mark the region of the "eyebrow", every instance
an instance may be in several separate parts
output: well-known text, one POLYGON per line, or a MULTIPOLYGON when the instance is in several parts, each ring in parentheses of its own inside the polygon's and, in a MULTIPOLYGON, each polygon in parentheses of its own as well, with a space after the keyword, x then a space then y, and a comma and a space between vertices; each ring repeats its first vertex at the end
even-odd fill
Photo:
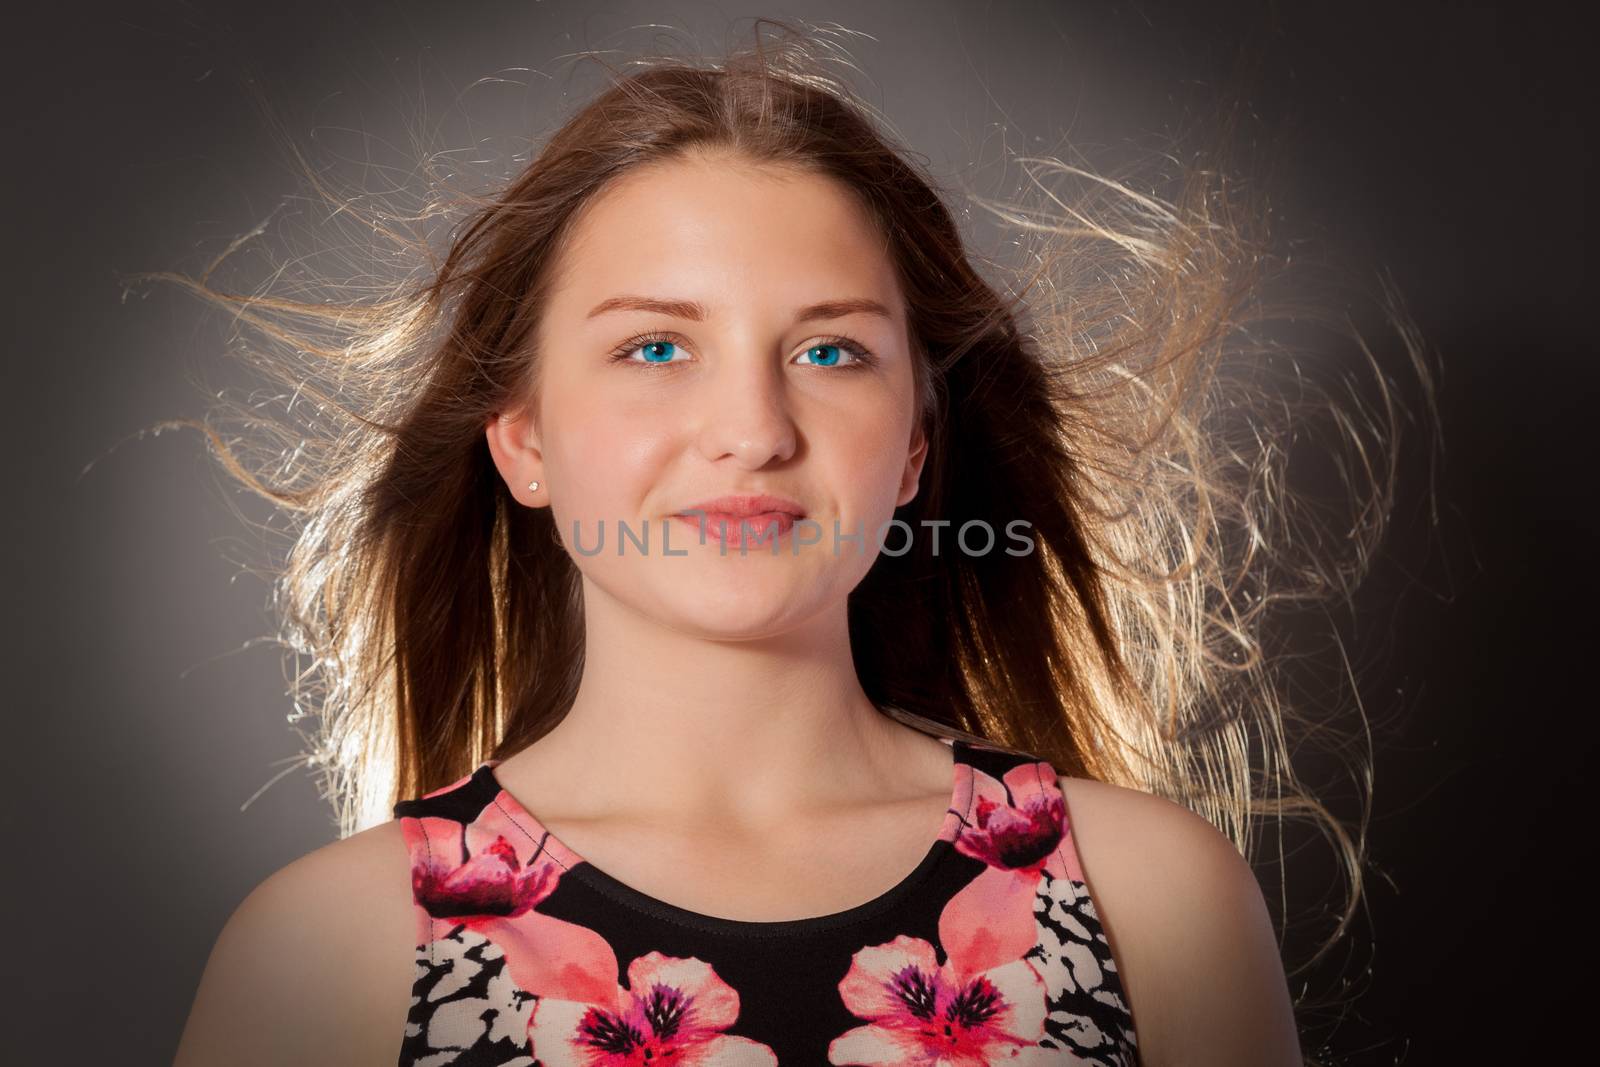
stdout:
MULTIPOLYGON (((708 316, 705 306, 695 301, 662 299, 639 296, 625 295, 608 298, 597 305, 587 314, 589 319, 613 311, 642 310, 694 321, 704 321, 708 316)), ((890 310, 875 299, 851 298, 819 302, 799 309, 795 319, 795 323, 842 318, 852 314, 865 313, 893 319, 890 310)))

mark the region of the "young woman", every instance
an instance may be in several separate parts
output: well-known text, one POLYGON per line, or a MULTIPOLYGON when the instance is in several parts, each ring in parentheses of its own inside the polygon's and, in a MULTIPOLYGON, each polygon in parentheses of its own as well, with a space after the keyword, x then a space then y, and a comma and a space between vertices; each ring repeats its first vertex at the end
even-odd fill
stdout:
MULTIPOLYGON (((1262 258, 1210 189, 1167 203, 1097 183, 1099 216, 1026 217, 1022 235, 1043 234, 1026 282, 1008 297, 976 271, 939 193, 794 35, 715 65, 653 62, 625 76, 562 126, 518 179, 471 217, 424 280, 386 301, 340 304, 216 296, 320 366, 291 368, 306 426, 271 475, 250 474, 207 426, 235 472, 304 519, 282 586, 293 637, 328 679, 314 758, 331 774, 348 836, 281 869, 250 894, 218 937, 181 1042, 178 1067, 218 1063, 643 1065, 1301 1064, 1294 1006, 1264 895, 1244 854, 1251 819, 1299 800, 1282 760, 1268 796, 1253 793, 1251 738, 1282 746, 1281 710, 1262 680, 1256 633, 1273 538, 1225 538, 1231 521, 1263 534, 1261 482, 1236 479, 1241 445, 1202 406, 1247 395, 1215 370, 1239 344, 1262 258), (307 317, 347 333, 338 344, 291 330, 307 317)), ((1248 473, 1268 478, 1272 439, 1257 425, 1248 473)))

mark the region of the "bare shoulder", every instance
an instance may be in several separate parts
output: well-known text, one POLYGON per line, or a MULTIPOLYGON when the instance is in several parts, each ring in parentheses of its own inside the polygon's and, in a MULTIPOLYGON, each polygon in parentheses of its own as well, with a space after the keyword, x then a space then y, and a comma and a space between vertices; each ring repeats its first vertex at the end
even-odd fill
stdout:
POLYGON ((407 852, 398 821, 390 821, 320 848, 278 870, 249 893, 224 926, 210 954, 178 1050, 175 1067, 301 1063, 392 1064, 398 1056, 409 1001, 416 927, 407 852))
POLYGON ((1228 837, 1205 819, 1181 805, 1141 791, 1087 779, 1060 778, 1072 836, 1091 895, 1111 946, 1132 1012, 1142 1060, 1146 1067, 1201 1067, 1217 1064, 1299 1067, 1302 1062, 1291 1001, 1275 933, 1256 875, 1228 837))

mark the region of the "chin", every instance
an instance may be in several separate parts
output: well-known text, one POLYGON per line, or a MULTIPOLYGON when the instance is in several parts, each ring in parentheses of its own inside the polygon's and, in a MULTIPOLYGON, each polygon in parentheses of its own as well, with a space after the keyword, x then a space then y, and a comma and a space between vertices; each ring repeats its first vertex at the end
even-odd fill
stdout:
POLYGON ((815 608, 809 597, 800 596, 792 581, 765 581, 749 574, 727 576, 725 581, 712 577, 657 591, 657 602, 674 628, 697 633, 713 638, 732 640, 768 637, 799 625, 815 608))

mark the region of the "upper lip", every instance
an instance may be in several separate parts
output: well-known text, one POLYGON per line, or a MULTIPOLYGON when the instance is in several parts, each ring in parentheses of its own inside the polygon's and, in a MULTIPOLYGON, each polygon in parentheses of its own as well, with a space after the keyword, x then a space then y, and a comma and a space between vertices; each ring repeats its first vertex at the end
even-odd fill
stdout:
POLYGON ((798 503, 786 498, 768 494, 751 495, 731 495, 705 500, 692 505, 676 514, 697 510, 709 514, 723 514, 735 517, 744 517, 771 512, 786 513, 802 518, 806 513, 798 503))

